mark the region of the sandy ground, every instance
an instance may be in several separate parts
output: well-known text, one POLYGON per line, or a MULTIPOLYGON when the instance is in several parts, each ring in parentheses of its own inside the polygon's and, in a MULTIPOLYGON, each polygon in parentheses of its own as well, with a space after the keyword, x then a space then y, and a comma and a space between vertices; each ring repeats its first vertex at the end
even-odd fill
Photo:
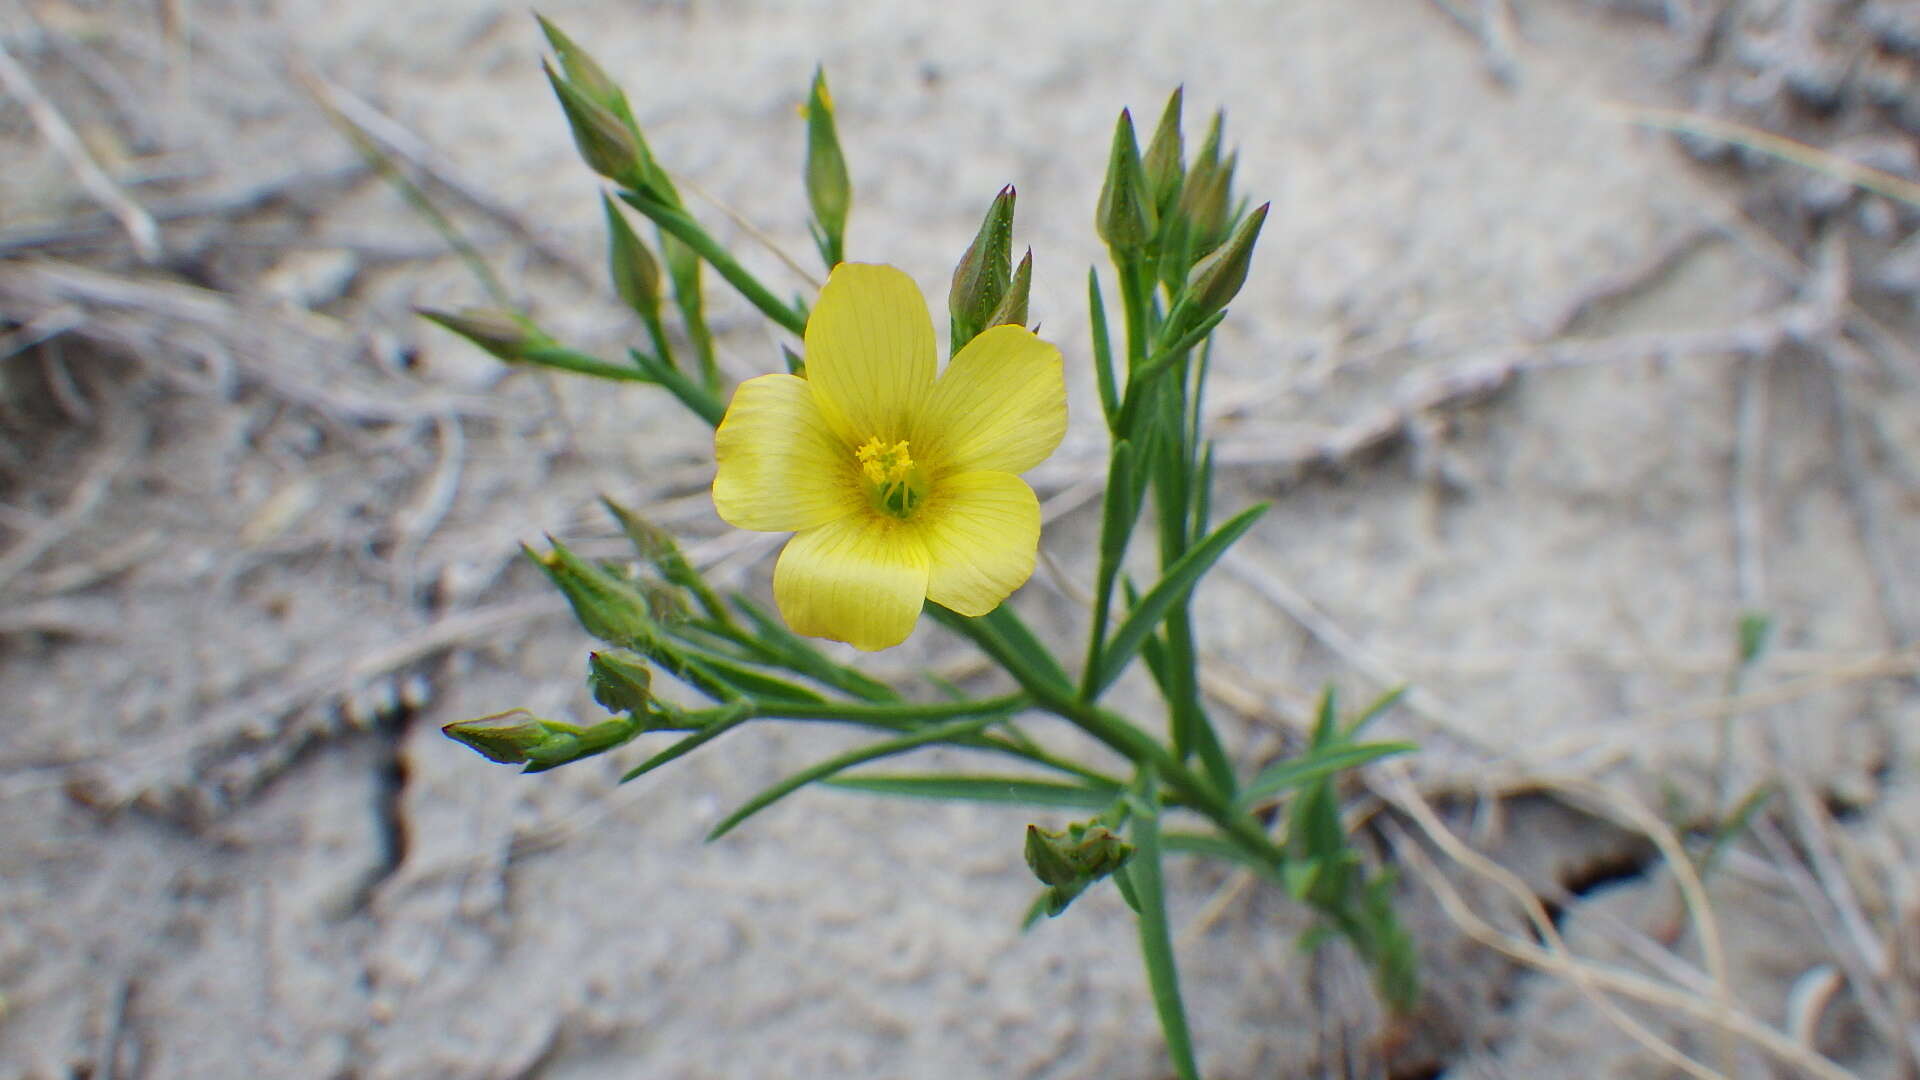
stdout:
MULTIPOLYGON (((1796 1065, 1665 1000, 1624 1006, 1653 1035, 1730 1076, 1811 1076, 1813 1050, 1860 1076, 1900 1076, 1885 1033, 1912 1022, 1917 786, 1911 746, 1920 495, 1912 309, 1851 291, 1841 243, 1782 244, 1742 208, 1747 180, 1706 170, 1613 106, 1686 103, 1693 37, 1644 11, 1540 0, 1481 25, 1419 1, 908 6, 574 1, 543 8, 625 81, 660 158, 797 256, 806 254, 795 106, 816 61, 830 74, 858 195, 849 253, 906 268, 935 299, 995 189, 1019 186, 1018 241, 1036 252, 1033 316, 1067 352, 1076 423, 1061 454, 1032 476, 1052 514, 1044 571, 1016 602, 1061 642, 1077 640, 1103 446, 1088 367, 1083 290, 1106 138, 1119 105, 1150 119, 1177 83, 1194 111, 1226 106, 1244 192, 1274 202, 1258 264, 1223 333, 1213 396, 1226 509, 1269 498, 1276 507, 1200 594, 1212 692, 1230 743, 1251 764, 1279 755, 1324 681, 1357 698, 1404 679, 1418 689, 1382 729, 1426 745, 1411 774, 1440 816, 1428 822, 1354 791, 1370 842, 1400 865, 1431 992, 1414 1017, 1383 1019, 1344 948, 1298 953, 1299 912, 1214 865, 1176 860, 1172 902, 1207 1076, 1646 1077, 1682 1074, 1610 1023, 1573 978, 1506 960, 1434 900, 1437 873, 1518 952, 1532 946, 1519 903, 1434 843, 1442 821, 1551 906, 1572 950, 1783 1036, 1796 1065), (1766 779, 1780 792, 1709 879, 1705 919, 1651 841, 1710 832, 1717 808, 1766 779), (1732 687, 1735 622, 1756 609, 1777 623, 1766 659, 1732 687)), ((728 532, 711 515, 706 434, 660 393, 514 375, 407 313, 483 299, 445 243, 330 129, 309 88, 386 117, 435 195, 544 324, 602 353, 638 336, 601 281, 598 204, 538 70, 539 35, 512 4, 198 3, 0 6, 0 40, 111 173, 163 222, 163 264, 140 269, 12 95, 0 100, 0 317, 0 453, 0 1075, 38 1078, 1161 1077, 1168 1073, 1123 905, 1106 889, 1023 937, 1016 924, 1035 887, 1020 858, 1021 813, 802 794, 711 847, 703 831, 764 782, 847 744, 832 732, 748 731, 627 788, 613 782, 642 749, 524 779, 442 739, 440 724, 521 704, 556 718, 596 715, 580 686, 587 643, 517 551, 546 531, 597 554, 619 550, 593 496, 643 503, 727 583, 763 591, 777 540, 728 532)), ((736 378, 775 367, 779 340, 713 284, 723 363, 736 378)), ((926 667, 968 677, 961 647, 929 626, 871 669, 904 680, 926 667)), ((755 269, 795 291, 809 286, 700 202, 755 269)), ((1143 685, 1115 699, 1147 715, 1143 685)))

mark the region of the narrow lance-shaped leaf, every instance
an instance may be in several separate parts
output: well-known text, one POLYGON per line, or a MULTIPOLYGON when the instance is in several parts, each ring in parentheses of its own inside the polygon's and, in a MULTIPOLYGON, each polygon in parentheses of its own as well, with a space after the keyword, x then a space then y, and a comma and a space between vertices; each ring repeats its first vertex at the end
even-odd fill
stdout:
POLYGON ((801 771, 762 791, 716 825, 706 839, 716 840, 755 814, 802 787, 864 762, 909 751, 930 744, 948 741, 978 732, 1001 719, 996 715, 957 720, 886 740, 834 757, 801 771))
POLYGON ((1176 600, 1187 593, 1206 571, 1268 508, 1261 503, 1237 515, 1203 540, 1168 568, 1163 577, 1127 615, 1103 652, 1098 677, 1092 681, 1092 696, 1097 696, 1119 675, 1146 637, 1163 618, 1176 600))
POLYGON ((935 774, 931 775, 865 775, 832 778, 821 782, 826 785, 853 791, 889 796, 1075 809, 1101 809, 1120 794, 1120 789, 1017 777, 935 774))
POLYGON ((1159 823, 1159 805, 1148 774, 1146 788, 1138 797, 1129 800, 1133 808, 1131 835, 1138 850, 1121 873, 1136 897, 1141 947, 1154 1000, 1168 1044, 1169 1056, 1179 1080, 1200 1080, 1179 982, 1177 965, 1165 902, 1159 823))
POLYGON ((1117 421, 1120 404, 1110 337, 1097 268, 1089 268, 1089 310, 1092 329, 1092 343, 1098 392, 1110 432, 1118 435, 1117 421))
POLYGON ((1296 758, 1271 765, 1252 781, 1241 794, 1241 803, 1249 807, 1288 790, 1301 787, 1383 758, 1417 750, 1417 745, 1409 741, 1336 745, 1332 748, 1310 750, 1296 758))

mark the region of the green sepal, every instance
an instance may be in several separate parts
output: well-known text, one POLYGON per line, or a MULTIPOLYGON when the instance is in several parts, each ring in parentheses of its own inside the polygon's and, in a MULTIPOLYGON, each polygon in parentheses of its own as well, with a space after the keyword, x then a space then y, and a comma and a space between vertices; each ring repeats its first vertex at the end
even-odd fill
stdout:
POLYGON ((650 172, 643 147, 635 130, 613 110, 543 63, 543 68, 567 118, 579 155, 595 172, 611 180, 634 187, 644 186, 650 172))
POLYGON ((843 259, 844 236, 852 201, 852 191, 848 171, 837 134, 832 101, 821 68, 816 68, 804 113, 807 126, 806 190, 817 228, 815 236, 823 261, 830 270, 843 259))
POLYGON ((988 328, 1006 325, 1025 326, 1028 318, 1032 275, 1032 251, 1029 247, 1015 268, 1011 281, 999 304, 985 322, 988 328))
POLYGON ((1143 169, 1130 113, 1123 108, 1117 121, 1111 145, 1108 166, 1096 213, 1096 229, 1101 238, 1115 251, 1132 251, 1144 247, 1154 239, 1157 229, 1157 216, 1152 195, 1143 169))
POLYGON ((546 573, 567 598, 580 625, 593 636, 614 645, 649 654, 660 633, 647 594, 635 585, 581 559, 556 538, 548 537, 552 550, 543 555, 530 547, 522 548, 546 573))
POLYGON ((1012 231, 1017 195, 1012 184, 1002 188, 992 201, 974 238, 953 272, 948 301, 952 350, 956 351, 981 331, 993 324, 988 320, 1003 304, 1012 281, 1012 231))
POLYGON ((566 79, 584 96, 608 109, 626 124, 635 126, 625 94, 597 61, 543 16, 535 13, 535 17, 560 63, 566 79))
POLYGON ((698 571, 687 559, 672 536, 635 511, 602 495, 601 503, 617 521, 640 557, 653 565, 665 580, 694 594, 708 618, 723 625, 732 622, 729 612, 698 571))
POLYGON ((1186 222, 1188 258, 1197 260, 1216 248, 1224 241, 1231 225, 1232 182, 1237 163, 1237 154, 1230 154, 1223 161, 1221 144, 1224 113, 1216 112, 1201 146, 1188 170, 1179 201, 1179 215, 1186 222))
POLYGON ((592 651, 589 656, 589 687, 596 702, 613 713, 646 712, 651 702, 651 671, 643 657, 626 650, 592 651))
POLYGON ((609 273, 617 294, 635 312, 650 322, 659 318, 661 305, 661 270, 658 262, 628 222, 612 198, 603 193, 602 202, 609 235, 609 273))
POLYGON ((505 310, 490 308, 467 308, 453 312, 422 307, 415 309, 415 313, 455 333, 499 359, 509 362, 526 361, 530 352, 553 345, 553 340, 522 316, 505 310))
POLYGON ((1024 854, 1031 871, 1048 888, 1046 913, 1050 917, 1057 917, 1088 887, 1118 870, 1132 857, 1135 848, 1102 825, 1091 823, 1076 823, 1057 833, 1031 824, 1027 827, 1024 854))
POLYGON ((1263 204, 1242 220, 1227 243, 1198 261, 1192 268, 1186 283, 1185 299, 1196 319, 1224 310, 1243 287, 1251 261, 1252 252, 1271 205, 1263 204))
POLYGON ((442 728, 443 734, 497 763, 522 765, 525 773, 539 772, 604 752, 624 743, 646 728, 648 717, 638 716, 611 720, 587 728, 540 718, 520 708, 500 714, 447 724, 442 728))
POLYGON ((1183 87, 1177 87, 1170 96, 1142 159, 1142 167, 1157 212, 1164 221, 1178 199, 1184 176, 1181 119, 1183 100, 1183 87))

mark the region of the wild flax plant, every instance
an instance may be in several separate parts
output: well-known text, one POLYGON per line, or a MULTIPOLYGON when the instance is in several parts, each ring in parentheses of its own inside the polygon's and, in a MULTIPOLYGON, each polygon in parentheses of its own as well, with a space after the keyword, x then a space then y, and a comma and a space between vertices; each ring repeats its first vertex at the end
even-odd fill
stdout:
POLYGON ((1217 114, 1195 154, 1183 149, 1181 93, 1176 90, 1143 154, 1127 111, 1118 116, 1094 222, 1114 261, 1120 317, 1116 341, 1099 270, 1088 277, 1092 342, 1065 355, 1092 365, 1111 450, 1084 653, 1061 658, 1003 602, 1032 575, 1042 525, 1037 497, 1021 476, 1060 444, 1067 418, 1063 349, 1026 329, 1033 253, 1013 264, 1014 188, 1001 190, 955 270, 947 303, 949 362, 939 369, 934 322, 912 279, 893 267, 843 259, 852 190, 824 77, 816 73, 803 110, 807 139, 804 186, 827 282, 814 302, 781 300, 697 222, 650 151, 622 90, 584 50, 542 19, 559 65, 546 70, 582 156, 611 186, 605 205, 613 286, 645 326, 647 344, 614 361, 568 349, 517 312, 422 312, 507 362, 662 387, 715 430, 714 508, 733 527, 792 534, 773 571, 774 613, 744 594, 720 595, 665 533, 628 508, 607 504, 640 556, 631 566, 587 561, 558 540, 534 557, 604 648, 589 655, 589 687, 611 717, 586 727, 515 712, 449 725, 445 732, 492 760, 538 772, 640 741, 669 740, 623 776, 634 781, 742 726, 777 721, 854 725, 875 738, 755 793, 711 830, 716 840, 775 802, 815 782, 886 797, 970 800, 1037 808, 1065 827, 1027 826, 1023 854, 1042 887, 1026 919, 1060 915, 1084 890, 1110 879, 1131 909, 1172 1065, 1182 1079, 1199 1076, 1178 980, 1165 900, 1165 855, 1175 851, 1231 861, 1281 886, 1319 916, 1304 946, 1339 935, 1371 966, 1382 999, 1402 1011, 1417 999, 1413 944, 1394 916, 1389 875, 1368 869, 1342 824, 1336 784, 1342 773, 1412 746, 1357 739, 1392 697, 1344 721, 1327 693, 1303 752, 1250 776, 1228 757, 1200 692, 1191 596, 1196 583, 1266 510, 1258 505, 1214 523, 1213 458, 1201 407, 1215 330, 1241 287, 1268 207, 1250 210, 1234 194, 1235 155, 1224 148, 1217 114), (998 696, 916 700, 815 646, 820 637, 872 651, 900 644, 924 613, 977 648, 1012 684, 998 696), (701 295, 708 267, 770 321, 802 341, 780 369, 726 388, 715 363, 701 295), (977 773, 873 772, 856 767, 931 746, 957 747, 1003 764, 977 773), (1140 660, 1161 698, 1153 719, 1106 703, 1105 693, 1140 660), (1061 755, 1027 733, 1047 722, 1071 723, 1113 752, 1095 761, 1061 755), (1136 577, 1125 556, 1147 523, 1158 576, 1136 577), (690 708, 655 690, 659 679, 675 680, 707 704, 690 708), (639 236, 621 203, 654 224, 659 258, 639 236), (666 330, 668 298, 689 343, 683 356, 666 330))

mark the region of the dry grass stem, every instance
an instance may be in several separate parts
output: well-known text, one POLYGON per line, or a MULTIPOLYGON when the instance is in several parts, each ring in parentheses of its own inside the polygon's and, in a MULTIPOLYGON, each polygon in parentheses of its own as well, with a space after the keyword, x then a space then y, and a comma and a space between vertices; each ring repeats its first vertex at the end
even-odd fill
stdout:
POLYGON ((1876 168, 1860 164, 1830 152, 1744 123, 1684 110, 1607 103, 1603 107, 1624 117, 1630 122, 1647 127, 1728 142, 1831 176, 1860 188, 1920 208, 1920 184, 1876 168))
POLYGON ((323 110, 352 128, 386 154, 389 162, 396 158, 449 192, 464 206, 503 227, 518 244, 564 272, 579 285, 604 291, 606 286, 598 269, 583 262, 572 250, 554 242, 549 233, 530 224, 520 214, 490 194, 485 187, 467 175, 427 141, 362 98, 322 76, 312 65, 297 56, 290 65, 294 77, 323 110))
MULTIPOLYGON (((1423 833, 1460 865, 1499 885, 1519 900, 1547 944, 1543 947, 1499 930, 1477 914, 1417 845, 1403 837, 1394 849, 1432 890, 1451 920, 1471 937, 1520 962, 1567 979, 1593 996, 1603 991, 1621 994, 1662 1010, 1685 1013, 1755 1045, 1773 1057, 1822 1080, 1857 1080, 1851 1072, 1740 1010, 1626 970, 1577 958, 1569 953, 1535 896, 1517 877, 1460 842, 1404 780, 1404 772, 1390 763, 1381 770, 1396 772, 1397 796, 1388 797, 1421 827, 1423 833)), ((1671 1048, 1608 1001, 1601 1010, 1617 1023, 1624 1019, 1628 1034, 1673 1066, 1698 1077, 1719 1075, 1671 1048)), ((1392 836, 1398 828, 1389 821, 1384 823, 1392 836)))
POLYGON ((42 135, 67 164, 88 194, 116 219, 130 241, 137 256, 145 263, 158 263, 163 253, 159 228, 149 213, 124 192, 101 168, 71 125, 49 99, 43 95, 27 71, 0 42, 0 86, 20 102, 42 135))

